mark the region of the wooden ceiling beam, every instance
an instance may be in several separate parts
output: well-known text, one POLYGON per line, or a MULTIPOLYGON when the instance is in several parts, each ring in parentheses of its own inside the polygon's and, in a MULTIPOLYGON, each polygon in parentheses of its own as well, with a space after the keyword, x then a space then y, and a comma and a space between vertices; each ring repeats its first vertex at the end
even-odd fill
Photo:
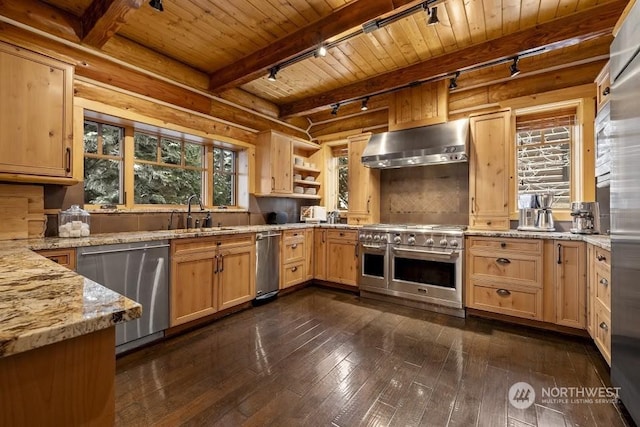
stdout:
POLYGON ((463 70, 477 65, 511 57, 528 50, 544 47, 549 51, 568 46, 583 41, 609 34, 617 21, 627 2, 626 0, 618 0, 593 7, 585 11, 573 14, 498 38, 464 48, 455 52, 447 53, 407 67, 389 72, 355 83, 281 106, 281 117, 286 118, 299 115, 307 115, 344 100, 357 98, 399 87, 418 81, 442 77, 457 70, 463 70))
POLYGON ((325 17, 297 31, 282 38, 266 47, 212 73, 210 77, 210 90, 217 92, 241 85, 254 80, 266 74, 269 68, 294 57, 313 48, 335 36, 359 26, 364 23, 415 1, 416 0, 355 0, 325 17))
POLYGON ((0 15, 4 16, 15 21, 31 26, 36 29, 75 43, 80 43, 82 34, 82 25, 79 19, 73 15, 65 11, 56 8, 38 0, 22 0, 18 1, 0 1, 0 15))
POLYGON ((140 8, 144 0, 93 0, 89 7, 86 9, 81 18, 82 28, 83 33, 82 42, 97 48, 101 48, 109 39, 115 35, 120 27, 125 24, 129 16, 140 8))

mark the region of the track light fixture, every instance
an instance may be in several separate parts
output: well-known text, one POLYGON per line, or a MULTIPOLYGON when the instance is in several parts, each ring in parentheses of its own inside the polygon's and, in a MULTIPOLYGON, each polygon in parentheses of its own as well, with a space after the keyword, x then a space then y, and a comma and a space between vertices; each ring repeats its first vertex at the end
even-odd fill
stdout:
POLYGON ((513 62, 510 66, 510 76, 513 77, 518 76, 516 75, 520 74, 520 70, 518 67, 519 56, 515 56, 513 59, 513 62))
POLYGON ((331 112, 331 115, 336 116, 340 107, 340 103, 338 103, 334 105, 331 112))
POLYGON ((362 100, 361 109, 361 111, 367 111, 368 109, 368 105, 369 97, 367 97, 362 100))
POLYGON ((439 20, 437 14, 437 7, 435 6, 430 9, 427 7, 426 11, 429 16, 427 23, 428 27, 439 23, 439 20))
POLYGON ((327 53, 327 49, 325 45, 321 43, 314 53, 314 57, 325 57, 327 53))
POLYGON ((453 90, 457 88, 457 79, 458 79, 460 75, 460 71, 457 71, 454 76, 453 78, 450 78, 450 82, 448 88, 451 90, 453 90))
POLYGON ((275 82, 277 78, 277 74, 279 70, 279 66, 275 66, 269 69, 269 74, 267 79, 270 81, 275 82))
POLYGON ((150 6, 155 9, 161 12, 163 12, 164 8, 163 9, 163 4, 162 0, 150 0, 149 3, 150 6))

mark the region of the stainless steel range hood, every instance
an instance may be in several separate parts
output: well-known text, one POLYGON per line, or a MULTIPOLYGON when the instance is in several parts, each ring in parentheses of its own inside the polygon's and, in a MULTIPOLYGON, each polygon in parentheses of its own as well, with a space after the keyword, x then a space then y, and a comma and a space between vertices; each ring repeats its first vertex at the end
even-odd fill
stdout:
POLYGON ((365 166, 373 168, 395 168, 459 162, 465 162, 468 158, 469 134, 469 122, 467 118, 436 125, 388 132, 379 134, 374 134, 369 141, 362 155, 362 162, 365 166))

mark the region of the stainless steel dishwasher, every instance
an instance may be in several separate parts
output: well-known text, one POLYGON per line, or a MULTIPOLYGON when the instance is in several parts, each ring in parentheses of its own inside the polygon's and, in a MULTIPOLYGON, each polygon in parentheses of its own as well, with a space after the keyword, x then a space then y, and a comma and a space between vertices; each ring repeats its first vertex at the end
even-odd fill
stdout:
POLYGON ((279 269, 280 233, 268 232, 256 233, 256 300, 264 300, 277 295, 279 287, 279 269))
POLYGON ((165 240, 124 244, 104 245, 77 249, 77 272, 116 292, 142 304, 143 316, 136 320, 116 325, 116 354, 129 350, 162 337, 169 324, 168 270, 169 256, 169 242, 165 240))

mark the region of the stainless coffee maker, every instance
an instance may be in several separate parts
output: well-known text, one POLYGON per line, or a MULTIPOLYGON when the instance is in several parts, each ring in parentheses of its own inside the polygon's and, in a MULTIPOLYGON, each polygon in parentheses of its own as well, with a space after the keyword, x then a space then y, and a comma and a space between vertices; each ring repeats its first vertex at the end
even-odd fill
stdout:
POLYGON ((570 229, 570 233, 583 234, 596 234, 600 233, 600 227, 599 202, 587 202, 577 201, 571 203, 572 226, 570 229))
POLYGON ((551 206, 553 202, 553 194, 549 192, 550 193, 540 193, 536 195, 536 199, 538 204, 537 215, 536 219, 535 226, 539 231, 555 231, 554 222, 552 213, 551 206))
POLYGON ((518 196, 519 218, 519 224, 517 229, 523 231, 555 231, 554 222, 551 207, 553 200, 553 193, 532 193, 530 194, 522 194, 518 196))

